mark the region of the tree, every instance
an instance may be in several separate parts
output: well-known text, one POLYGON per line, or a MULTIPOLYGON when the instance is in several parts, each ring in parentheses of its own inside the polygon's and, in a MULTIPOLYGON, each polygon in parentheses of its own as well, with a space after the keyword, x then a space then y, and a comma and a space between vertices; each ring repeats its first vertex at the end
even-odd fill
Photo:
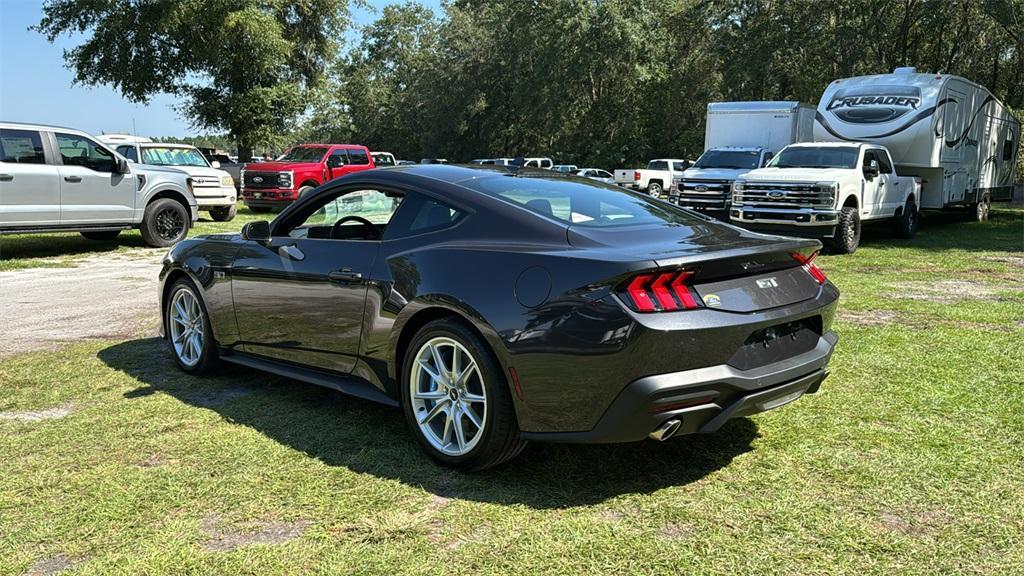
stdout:
POLYGON ((90 0, 49 0, 43 7, 44 16, 35 28, 53 42, 60 34, 86 34, 84 42, 64 54, 68 67, 74 70, 76 82, 89 85, 110 84, 131 101, 145 103, 155 93, 171 93, 183 97, 179 109, 199 128, 226 131, 237 141, 241 159, 248 160, 255 145, 278 147, 298 116, 306 109, 311 91, 321 83, 325 69, 334 56, 349 15, 347 0, 90 0))

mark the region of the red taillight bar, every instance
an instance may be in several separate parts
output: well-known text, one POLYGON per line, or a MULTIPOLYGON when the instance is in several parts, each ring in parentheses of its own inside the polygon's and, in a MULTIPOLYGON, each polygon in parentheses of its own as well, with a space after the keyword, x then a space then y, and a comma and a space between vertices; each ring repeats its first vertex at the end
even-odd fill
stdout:
POLYGON ((628 298, 627 302, 635 311, 642 312, 669 311, 683 309, 693 309, 703 306, 686 283, 694 275, 692 270, 675 270, 656 273, 646 273, 635 276, 625 284, 625 293, 628 298))
POLYGON ((634 174, 634 179, 635 181, 639 181, 641 179, 641 175, 639 171, 635 171, 634 174))
POLYGON ((792 253, 791 256, 802 265, 803 268, 822 286, 827 280, 827 279, 823 271, 813 262, 819 252, 815 251, 807 257, 799 253, 792 253))

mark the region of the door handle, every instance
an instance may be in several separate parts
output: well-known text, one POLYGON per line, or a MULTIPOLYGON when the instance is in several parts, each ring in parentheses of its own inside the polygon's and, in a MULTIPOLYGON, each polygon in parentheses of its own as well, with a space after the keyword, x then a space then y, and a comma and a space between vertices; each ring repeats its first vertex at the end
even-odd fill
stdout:
POLYGON ((354 272, 349 268, 342 268, 342 269, 328 273, 328 279, 334 281, 354 281, 362 279, 362 274, 358 272, 354 272))
POLYGON ((9 174, 0 174, 0 181, 5 182, 9 182, 13 181, 14 177, 13 175, 9 174))
POLYGON ((77 183, 82 181, 82 178, 79 176, 64 176, 64 181, 71 183, 77 183))
POLYGON ((296 245, 286 245, 278 248, 278 252, 282 257, 286 257, 293 260, 300 261, 304 259, 304 254, 296 245))

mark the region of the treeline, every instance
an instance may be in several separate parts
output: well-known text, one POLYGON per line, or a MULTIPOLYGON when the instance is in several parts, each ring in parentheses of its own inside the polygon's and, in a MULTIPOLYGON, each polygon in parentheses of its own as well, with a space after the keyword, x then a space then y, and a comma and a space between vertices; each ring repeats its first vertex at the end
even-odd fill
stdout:
POLYGON ((461 160, 488 156, 548 155, 560 162, 613 167, 661 156, 694 158, 702 151, 705 107, 710 100, 798 100, 816 104, 826 84, 839 77, 888 72, 901 65, 961 75, 984 85, 1011 108, 1024 109, 1024 0, 676 0, 454 0, 439 15, 414 2, 386 7, 334 66, 299 133, 307 139, 359 142, 404 158, 443 157, 461 160))

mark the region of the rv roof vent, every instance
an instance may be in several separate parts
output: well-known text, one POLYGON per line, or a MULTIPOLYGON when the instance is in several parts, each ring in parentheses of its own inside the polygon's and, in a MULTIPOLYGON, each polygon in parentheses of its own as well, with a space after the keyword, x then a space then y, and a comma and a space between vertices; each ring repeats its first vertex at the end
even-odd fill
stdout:
POLYGON ((917 73, 916 67, 899 67, 894 69, 893 74, 910 74, 917 73))

